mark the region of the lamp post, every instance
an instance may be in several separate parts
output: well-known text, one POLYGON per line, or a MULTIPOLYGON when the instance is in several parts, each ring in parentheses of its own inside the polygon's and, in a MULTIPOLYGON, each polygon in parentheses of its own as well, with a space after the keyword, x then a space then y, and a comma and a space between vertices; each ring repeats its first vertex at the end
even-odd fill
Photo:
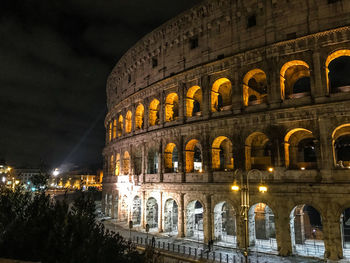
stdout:
POLYGON ((260 170, 255 169, 249 170, 251 171, 246 172, 246 181, 244 181, 243 175, 244 175, 243 171, 239 169, 237 169, 234 173, 234 181, 232 186, 231 187, 232 191, 236 191, 234 192, 240 191, 241 193, 241 208, 240 215, 244 222, 244 252, 245 262, 248 263, 248 253, 249 241, 248 222, 249 200, 249 176, 252 174, 259 174, 260 176, 260 183, 258 187, 259 192, 263 193, 267 192, 267 187, 263 182, 262 178, 262 174, 260 170), (237 175, 240 174, 241 180, 241 185, 240 187, 237 183, 237 175))

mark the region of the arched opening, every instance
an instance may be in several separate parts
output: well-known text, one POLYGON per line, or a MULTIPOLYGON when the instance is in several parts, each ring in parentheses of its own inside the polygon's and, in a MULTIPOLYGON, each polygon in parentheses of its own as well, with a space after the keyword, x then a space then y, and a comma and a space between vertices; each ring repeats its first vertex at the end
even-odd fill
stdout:
POLYGON ((159 118, 160 102, 156 99, 155 99, 150 103, 149 110, 149 126, 159 125, 159 118))
POLYGON ((123 173, 124 175, 128 175, 130 171, 130 156, 128 151, 125 151, 123 157, 123 173))
POLYGON ((114 219, 118 219, 118 201, 119 203, 118 195, 116 195, 114 199, 114 213, 113 217, 114 219))
POLYGON ((202 148, 198 140, 194 139, 191 139, 187 144, 185 148, 186 156, 186 172, 190 173, 193 172, 202 172, 202 153, 201 148, 202 148))
POLYGON ((253 69, 246 74, 243 79, 243 100, 244 106, 255 105, 263 103, 265 103, 267 99, 267 80, 265 72, 260 69, 253 69))
POLYGON ((211 106, 212 112, 218 112, 226 110, 230 110, 232 107, 232 86, 230 81, 226 78, 220 78, 214 82, 211 92, 211 106))
POLYGON ((332 135, 333 155, 335 167, 340 168, 350 168, 350 124, 345 124, 340 126, 335 129, 332 135))
POLYGON ((118 152, 116 155, 115 173, 116 174, 114 175, 119 176, 120 172, 120 155, 118 152))
POLYGON ((338 50, 329 55, 326 61, 326 68, 327 86, 330 93, 350 92, 350 74, 349 76, 350 68, 350 50, 338 50))
POLYGON ((224 171, 229 171, 233 170, 233 166, 234 162, 232 151, 232 143, 227 137, 223 136, 219 136, 213 141, 212 148, 212 166, 213 170, 224 171))
POLYGON ((137 107, 135 113, 135 126, 136 130, 139 130, 144 128, 144 108, 143 104, 140 103, 137 107))
POLYGON ((121 114, 118 119, 117 131, 118 137, 122 136, 123 130, 123 117, 121 114))
POLYGON ((136 175, 140 175, 142 172, 142 151, 135 150, 137 151, 133 151, 133 160, 134 174, 136 175))
POLYGON ((148 174, 157 174, 159 169, 159 164, 158 155, 159 155, 157 150, 153 148, 151 148, 150 150, 149 148, 148 154, 147 171, 148 174))
POLYGON ((132 207, 132 217, 133 225, 136 226, 140 225, 141 223, 141 200, 139 196, 135 196, 133 200, 132 207))
POLYGON ((108 141, 111 141, 112 139, 112 122, 109 122, 108 127, 108 141))
POLYGON ((165 168, 165 172, 168 173, 178 172, 178 152, 175 144, 173 143, 168 143, 165 149, 164 156, 165 168))
POLYGON ((157 228, 158 226, 158 205, 156 199, 152 197, 151 197, 147 200, 146 207, 146 223, 149 225, 150 229, 153 228, 157 228))
POLYGON ((276 251, 277 249, 276 236, 274 215, 273 211, 264 203, 259 203, 252 206, 249 210, 248 217, 249 215, 249 246, 254 248, 258 251, 262 251, 271 250, 276 251))
POLYGON ((165 106, 165 121, 168 122, 174 121, 178 119, 179 113, 178 95, 175 93, 171 93, 166 97, 165 106))
POLYGON ((293 208, 290 215, 290 229, 293 253, 298 255, 307 256, 323 257, 325 248, 324 249, 323 234, 322 220, 319 213, 314 207, 304 204, 303 205, 299 205, 293 208))
POLYGON ((290 130, 285 137, 285 157, 286 167, 293 169, 299 169, 303 170, 308 169, 315 169, 317 166, 317 159, 315 143, 315 139, 311 131, 301 128, 290 130))
POLYGON ((350 259, 350 208, 346 208, 341 215, 340 222, 342 238, 343 254, 344 258, 349 259, 350 259))
POLYGON ((128 111, 126 115, 125 124, 125 129, 126 133, 130 133, 132 130, 132 112, 130 111, 128 111))
POLYGON ((204 239, 203 224, 203 208, 202 204, 198 201, 192 201, 187 205, 186 212, 186 237, 199 241, 204 239))
POLYGON ((280 77, 281 95, 282 99, 289 99, 305 97, 310 95, 311 88, 310 85, 310 72, 308 64, 303 61, 299 60, 294 60, 286 63, 282 66, 280 73, 280 77))
POLYGON ((224 245, 230 244, 230 246, 236 246, 236 213, 232 205, 226 202, 220 202, 215 206, 214 211, 214 238, 217 242, 218 245, 224 245))
POLYGON ((129 209, 128 204, 129 204, 128 200, 128 197, 125 195, 122 197, 120 210, 120 214, 119 218, 121 222, 127 222, 128 218, 128 207, 129 209))
POLYGON ((113 138, 114 140, 117 136, 117 121, 115 118, 113 121, 113 138))
POLYGON ((264 133, 260 132, 255 132, 249 136, 246 140, 245 150, 246 156, 246 170, 255 169, 265 170, 272 165, 272 160, 273 156, 271 143, 268 137, 264 133))
POLYGON ((187 91, 186 100, 186 116, 189 117, 196 116, 200 116, 202 111, 202 91, 200 87, 198 86, 193 86, 187 91))
POLYGON ((178 206, 174 199, 169 199, 165 202, 164 211, 164 231, 169 233, 171 235, 177 235, 178 231, 178 206))

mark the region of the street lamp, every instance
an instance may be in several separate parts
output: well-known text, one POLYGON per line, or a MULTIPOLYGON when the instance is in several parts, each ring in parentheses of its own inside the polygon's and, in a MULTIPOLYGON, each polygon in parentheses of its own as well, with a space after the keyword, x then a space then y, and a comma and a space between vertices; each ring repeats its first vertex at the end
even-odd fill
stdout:
POLYGON ((243 171, 239 169, 237 169, 234 173, 234 180, 233 184, 230 188, 237 193, 240 189, 241 195, 241 208, 240 215, 242 218, 244 222, 245 229, 244 238, 244 252, 245 262, 248 263, 248 253, 249 241, 248 222, 249 200, 249 176, 252 174, 259 174, 260 176, 260 183, 258 187, 259 192, 263 193, 267 192, 268 188, 267 187, 264 183, 262 179, 262 172, 256 169, 251 170, 246 173, 246 180, 244 183, 243 176, 243 171), (237 183, 237 175, 240 174, 241 178, 241 185, 240 187, 237 183))

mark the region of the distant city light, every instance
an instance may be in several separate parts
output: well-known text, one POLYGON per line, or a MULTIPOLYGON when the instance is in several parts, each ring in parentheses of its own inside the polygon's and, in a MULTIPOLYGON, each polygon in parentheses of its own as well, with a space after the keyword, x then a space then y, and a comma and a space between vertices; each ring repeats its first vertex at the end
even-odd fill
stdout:
POLYGON ((2 178, 2 182, 5 183, 6 181, 6 177, 3 176, 2 178))
POLYGON ((57 167, 53 172, 53 176, 58 176, 59 174, 59 170, 57 167))

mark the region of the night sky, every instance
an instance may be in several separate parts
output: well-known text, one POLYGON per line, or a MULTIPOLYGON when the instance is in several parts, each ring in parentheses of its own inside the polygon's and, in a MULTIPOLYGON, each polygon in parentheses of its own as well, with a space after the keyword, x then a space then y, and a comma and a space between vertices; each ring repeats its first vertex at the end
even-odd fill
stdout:
POLYGON ((0 87, 1 91, 0 102, 0 159, 4 160, 10 165, 36 167, 42 162, 51 167, 57 167, 64 163, 74 163, 85 167, 94 166, 101 167, 102 153, 105 137, 105 131, 103 123, 106 112, 106 95, 105 88, 107 76, 123 53, 143 36, 172 17, 202 1, 199 0, 178 0, 174 1, 146 0, 6 0, 1 2, 0 17, 0 87))

